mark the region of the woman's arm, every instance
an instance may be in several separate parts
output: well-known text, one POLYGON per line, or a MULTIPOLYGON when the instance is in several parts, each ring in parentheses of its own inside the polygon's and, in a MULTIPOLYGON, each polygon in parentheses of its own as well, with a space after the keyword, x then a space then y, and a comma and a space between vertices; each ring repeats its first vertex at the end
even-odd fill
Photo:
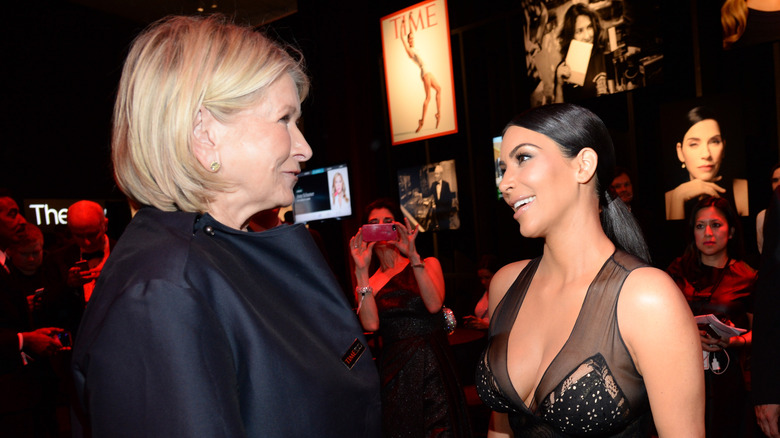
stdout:
POLYGON ((749 216, 748 187, 748 181, 744 179, 733 179, 733 188, 735 204, 735 207, 739 216, 749 216))
POLYGON ((556 69, 554 96, 554 103, 564 103, 563 92, 563 86, 565 81, 569 78, 571 74, 571 69, 565 62, 563 59, 560 64, 559 63, 556 69))
POLYGON ((508 415, 505 413, 500 413, 493 411, 491 415, 488 429, 487 438, 512 438, 514 436, 508 421, 508 415))
POLYGON ((409 260, 419 287, 422 298, 427 310, 431 313, 436 313, 442 308, 445 296, 445 286, 442 269, 439 261, 434 257, 429 257, 424 260, 424 263, 420 261, 420 256, 415 254, 409 260))
POLYGON ((753 313, 747 313, 748 322, 749 326, 744 328, 748 330, 747 332, 737 336, 732 337, 727 340, 724 348, 729 347, 743 347, 752 345, 752 331, 753 313))
MULTIPOLYGON (((415 57, 413 52, 409 46, 407 40, 407 35, 405 35, 401 34, 400 39, 407 54, 410 58, 411 58, 415 57)), ((402 17, 402 22, 401 29, 404 30, 406 29, 405 23, 405 19, 406 18, 402 17)), ((411 27, 411 23, 409 33, 408 35, 412 35, 411 27)))
POLYGON ((668 275, 654 268, 640 268, 631 273, 624 284, 618 304, 618 320, 620 331, 638 371, 643 377, 647 391, 653 416, 660 438, 673 437, 704 437, 704 376, 699 333, 691 312, 683 295, 668 275))
MULTIPOLYGON (((666 193, 667 216, 667 220, 685 219, 685 215, 684 206, 685 202, 695 197, 706 195, 718 197, 727 190, 713 182, 710 182, 698 179, 694 179, 679 185, 672 190, 666 193)), ((714 181, 718 181, 723 178, 719 176, 714 181)))
POLYGON ((399 233, 399 239, 395 244, 401 253, 408 258, 413 270, 422 298, 427 310, 431 313, 435 313, 439 311, 443 304, 445 296, 445 285, 442 271, 440 263, 435 257, 428 257, 423 261, 417 252, 415 241, 420 229, 416 226, 412 228, 408 219, 405 219, 405 224, 395 222, 399 233))
POLYGON ((362 239, 362 227, 356 235, 351 238, 349 243, 350 247, 350 253, 353 259, 355 269, 356 285, 355 297, 358 308, 358 317, 364 329, 368 331, 376 331, 379 327, 378 311, 376 305, 373 293, 366 293, 361 295, 358 290, 370 286, 369 268, 371 261, 373 249, 375 242, 370 242, 366 244, 362 239))

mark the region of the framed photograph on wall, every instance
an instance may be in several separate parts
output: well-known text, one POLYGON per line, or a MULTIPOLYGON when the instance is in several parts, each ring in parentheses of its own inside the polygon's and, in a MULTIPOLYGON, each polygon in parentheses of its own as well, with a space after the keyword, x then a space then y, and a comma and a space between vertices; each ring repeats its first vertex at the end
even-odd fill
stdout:
POLYGON ((457 132, 457 125, 447 5, 446 0, 431 0, 419 3, 382 18, 381 23, 385 76, 392 143, 396 145, 449 134, 457 132))
POLYGON ((527 75, 532 87, 530 101, 532 107, 557 102, 575 102, 588 98, 625 91, 661 83, 663 58, 660 18, 660 0, 607 0, 595 2, 585 2, 578 0, 531 0, 524 3, 523 41, 525 48, 527 75))
POLYGON ((668 103, 661 107, 660 115, 662 138, 661 152, 664 166, 663 177, 665 212, 667 220, 687 220, 688 213, 701 197, 716 195, 729 200, 732 207, 739 216, 750 216, 748 182, 746 172, 746 154, 740 97, 733 95, 717 95, 708 97, 668 103))
POLYGON ((419 225, 421 233, 432 230, 458 229, 460 226, 458 190, 454 159, 417 167, 398 170, 399 193, 400 205, 403 214, 413 225, 419 225))

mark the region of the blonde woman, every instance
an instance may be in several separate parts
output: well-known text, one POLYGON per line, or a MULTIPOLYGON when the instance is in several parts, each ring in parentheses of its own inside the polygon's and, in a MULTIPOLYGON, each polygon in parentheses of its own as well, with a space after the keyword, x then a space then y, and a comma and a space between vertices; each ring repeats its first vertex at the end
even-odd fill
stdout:
POLYGON ((208 18, 170 17, 152 25, 134 41, 124 67, 115 108, 112 150, 116 182, 138 209, 106 263, 82 321, 73 357, 75 384, 94 436, 120 437, 165 436, 215 437, 378 436, 380 410, 378 377, 359 324, 309 232, 302 225, 277 227, 261 232, 248 232, 249 219, 259 212, 290 204, 300 167, 313 153, 297 125, 309 83, 301 64, 282 47, 250 28, 235 25, 216 15, 208 18))
POLYGON ((723 32, 723 48, 728 49, 738 46, 746 46, 780 39, 780 1, 776 0, 726 0, 721 8, 721 21, 723 32))
POLYGON ((347 209, 350 205, 350 201, 346 189, 346 185, 343 177, 340 172, 336 172, 333 177, 331 191, 332 191, 331 200, 332 209, 338 210, 347 209))

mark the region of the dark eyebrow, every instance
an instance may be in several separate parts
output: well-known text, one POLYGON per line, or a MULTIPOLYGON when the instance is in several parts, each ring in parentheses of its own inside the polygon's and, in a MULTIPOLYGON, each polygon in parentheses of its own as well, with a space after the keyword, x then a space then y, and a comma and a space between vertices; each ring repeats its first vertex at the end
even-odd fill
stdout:
POLYGON ((518 150, 523 147, 526 146, 535 147, 533 148, 541 149, 537 145, 530 143, 521 143, 513 148, 509 155, 510 158, 516 156, 518 150))

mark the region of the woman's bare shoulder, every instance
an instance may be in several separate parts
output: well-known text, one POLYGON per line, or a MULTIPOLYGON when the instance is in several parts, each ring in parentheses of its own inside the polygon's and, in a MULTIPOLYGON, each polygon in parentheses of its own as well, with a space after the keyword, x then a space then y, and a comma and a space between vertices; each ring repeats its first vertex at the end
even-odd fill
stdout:
POLYGON ((642 267, 636 269, 631 272, 625 282, 621 291, 621 301, 626 301, 634 303, 638 305, 648 305, 655 302, 665 302, 668 300, 672 300, 676 302, 684 298, 681 292, 670 276, 664 271, 654 267, 642 267))
POLYGON ((528 264, 531 260, 523 260, 508 264, 497 271, 492 278, 488 296, 490 313, 501 300, 522 271, 528 264))
POLYGON ((620 322, 625 322, 630 326, 638 326, 646 329, 652 327, 656 328, 684 325, 690 321, 691 315, 690 309, 683 294, 669 275, 660 269, 649 267, 637 268, 630 273, 621 290, 618 307, 618 314, 620 322))

